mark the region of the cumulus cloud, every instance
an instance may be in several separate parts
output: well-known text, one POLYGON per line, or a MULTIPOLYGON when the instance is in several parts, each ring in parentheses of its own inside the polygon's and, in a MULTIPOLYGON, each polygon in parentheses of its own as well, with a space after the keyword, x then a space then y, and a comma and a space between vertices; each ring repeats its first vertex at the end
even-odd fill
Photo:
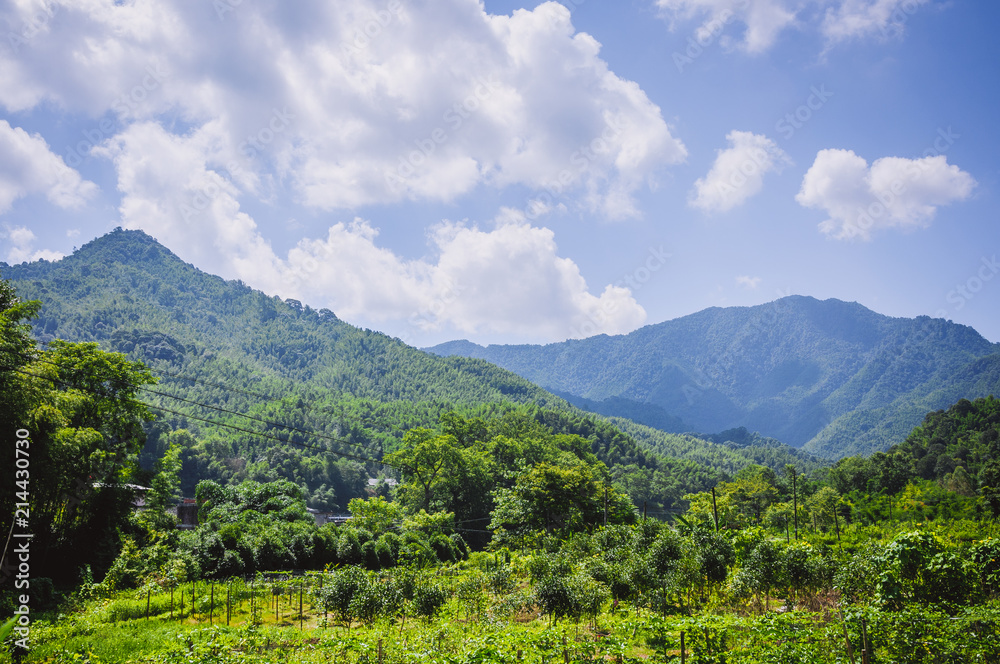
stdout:
POLYGON ((711 169, 705 177, 697 180, 689 200, 692 206, 708 212, 724 212, 743 203, 762 189, 764 175, 771 171, 780 171, 783 165, 792 163, 790 157, 773 141, 765 136, 742 131, 732 131, 726 137, 731 147, 719 151, 711 169))
POLYGON ((121 210, 124 227, 144 229, 172 248, 184 260, 211 267, 213 272, 271 292, 331 308, 347 320, 379 323, 403 321, 414 334, 450 329, 471 334, 503 334, 552 340, 575 336, 629 331, 644 322, 646 314, 627 288, 607 285, 599 295, 592 294, 576 263, 559 255, 552 230, 530 225, 523 212, 504 209, 488 231, 465 223, 443 222, 429 232, 430 258, 406 259, 378 244, 378 230, 369 221, 358 218, 330 225, 324 237, 303 239, 282 258, 263 237, 254 219, 239 207, 238 188, 219 164, 222 152, 221 129, 212 122, 184 136, 173 135, 154 122, 135 124, 98 151, 115 162, 123 195, 121 210))
POLYGON ((45 140, 37 134, 30 135, 20 127, 12 127, 6 120, 0 120, 0 175, 0 214, 9 211, 15 200, 32 194, 44 194, 52 204, 67 209, 74 209, 83 206, 88 198, 97 191, 96 185, 83 179, 77 171, 71 168, 58 156, 51 152, 45 140))
MULTIPOLYGON (((552 338, 629 330, 646 319, 627 287, 589 288, 574 261, 559 255, 551 230, 531 225, 522 212, 504 211, 489 227, 449 222, 434 227, 428 235, 429 257, 407 260, 379 243, 376 225, 362 219, 333 223, 280 256, 249 211, 286 200, 317 213, 412 201, 451 201, 482 188, 527 190, 532 218, 553 210, 583 209, 613 220, 638 215, 636 193, 654 184, 661 168, 684 161, 688 152, 642 89, 610 71, 593 36, 575 31, 567 8, 553 1, 503 17, 488 14, 479 0, 321 0, 194 3, 181 0, 111 3, 101 0, 50 0, 43 18, 11 49, 0 49, 0 106, 13 113, 49 107, 91 122, 65 162, 48 152, 46 188, 0 173, 0 205, 24 192, 43 192, 60 205, 78 205, 93 188, 64 164, 89 156, 109 160, 116 170, 122 226, 146 230, 198 267, 277 293, 335 309, 345 317, 375 321, 411 320, 417 330, 451 329, 552 338)), ((0 4, 0 20, 16 28, 34 19, 30 2, 0 4)))
MULTIPOLYGON (((756 55, 772 47, 781 32, 792 27, 817 27, 830 44, 854 38, 870 37, 877 34, 883 37, 901 33, 905 22, 923 5, 930 0, 656 0, 656 5, 674 26, 681 21, 687 21, 697 18, 704 19, 694 35, 698 39, 706 39, 709 34, 716 34, 731 22, 741 23, 744 27, 744 34, 739 45, 742 50, 756 55)), ((722 40, 729 40, 728 35, 724 35, 722 40)))
POLYGON ((63 254, 48 250, 35 250, 34 245, 36 238, 34 232, 23 226, 7 227, 0 231, 0 238, 5 239, 9 245, 4 261, 10 264, 17 264, 27 261, 36 261, 41 259, 53 261, 63 258, 63 254))
POLYGON ((674 22, 705 16, 704 21, 700 28, 700 33, 716 32, 720 27, 734 20, 743 23, 745 27, 741 48, 750 53, 759 53, 766 50, 772 46, 779 33, 795 21, 798 3, 785 0, 656 0, 657 6, 674 22))
MULTIPOLYGON (((488 15, 477 0, 372 0, 230 3, 192 3, 175 0, 153 3, 116 3, 64 0, 51 3, 55 18, 19 52, 0 55, 0 103, 10 110, 26 110, 45 102, 98 118, 113 117, 121 126, 149 122, 187 130, 213 124, 217 142, 211 155, 246 172, 245 180, 231 179, 240 190, 266 198, 275 188, 288 187, 302 204, 327 211, 405 200, 450 201, 481 186, 523 185, 556 197, 571 195, 590 209, 613 218, 636 215, 632 195, 653 178, 658 168, 684 160, 687 151, 663 120, 659 109, 636 84, 616 76, 599 56, 600 45, 589 35, 574 31, 568 9, 553 1, 505 16, 488 15)), ((31 15, 27 2, 0 10, 9 24, 18 25, 31 15)))
POLYGON ((971 175, 948 163, 945 155, 933 155, 918 159, 891 157, 877 159, 869 166, 865 159, 849 150, 827 149, 819 152, 813 164, 805 175, 796 199, 802 206, 824 210, 830 217, 818 226, 822 232, 837 239, 852 239, 869 240, 873 232, 880 229, 921 227, 929 225, 940 206, 966 199, 977 183, 971 175))
POLYGON ((555 339, 630 331, 644 322, 646 314, 627 288, 608 285, 598 296, 591 293, 575 262, 559 255, 552 230, 529 225, 521 214, 506 209, 490 231, 462 223, 446 222, 431 231, 432 259, 405 260, 376 244, 377 231, 367 222, 359 219, 331 227, 326 238, 303 241, 287 255, 294 286, 311 298, 326 296, 346 316, 405 319, 415 333, 451 328, 467 334, 510 334, 555 339))
POLYGON ((844 0, 839 6, 827 8, 822 24, 822 32, 831 43, 877 35, 884 38, 902 33, 906 21, 923 5, 928 4, 929 0, 844 0))

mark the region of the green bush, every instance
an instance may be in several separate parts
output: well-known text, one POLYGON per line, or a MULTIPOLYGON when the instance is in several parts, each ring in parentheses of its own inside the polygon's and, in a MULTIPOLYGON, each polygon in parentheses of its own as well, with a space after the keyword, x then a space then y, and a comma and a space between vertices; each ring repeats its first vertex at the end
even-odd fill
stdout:
POLYGON ((413 593, 412 604, 415 615, 429 620, 434 618, 445 604, 448 598, 448 593, 442 586, 434 584, 422 584, 415 587, 413 593))

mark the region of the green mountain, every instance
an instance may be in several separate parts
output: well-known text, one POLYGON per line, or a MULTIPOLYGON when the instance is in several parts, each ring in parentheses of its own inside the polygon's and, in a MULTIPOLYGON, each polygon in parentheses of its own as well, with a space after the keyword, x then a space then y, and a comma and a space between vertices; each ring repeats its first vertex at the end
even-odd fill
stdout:
POLYGON ((614 337, 605 335, 547 345, 493 345, 484 347, 465 341, 450 342, 426 350, 442 355, 485 359, 510 370, 562 396, 579 407, 610 416, 619 416, 672 432, 712 432, 744 427, 829 459, 884 449, 903 440, 928 411, 944 408, 962 398, 977 398, 1000 390, 1000 344, 992 344, 970 327, 927 317, 913 319, 884 317, 856 303, 793 296, 755 307, 714 308, 614 337))
POLYGON ((580 435, 623 485, 641 476, 660 489, 641 498, 668 508, 689 491, 703 490, 728 474, 765 457, 774 468, 795 462, 806 471, 817 462, 784 446, 764 455, 739 453, 709 441, 690 440, 675 448, 663 442, 660 432, 627 435, 604 418, 579 409, 512 372, 479 359, 436 356, 408 346, 394 338, 344 323, 332 312, 265 295, 237 281, 227 281, 193 268, 143 232, 118 229, 59 261, 0 266, 0 276, 12 281, 22 299, 40 299, 43 307, 33 326, 37 340, 91 341, 147 363, 161 381, 142 395, 161 418, 151 429, 140 463, 148 469, 172 444, 182 447, 182 493, 192 496, 196 482, 206 478, 225 483, 288 479, 303 487, 312 508, 343 509, 350 498, 365 494, 367 479, 390 471, 378 463, 383 453, 398 449, 406 431, 415 427, 438 428, 441 416, 451 411, 496 422, 499 431, 528 431, 539 425, 554 434, 580 435), (683 458, 692 449, 698 450, 697 461, 683 458))

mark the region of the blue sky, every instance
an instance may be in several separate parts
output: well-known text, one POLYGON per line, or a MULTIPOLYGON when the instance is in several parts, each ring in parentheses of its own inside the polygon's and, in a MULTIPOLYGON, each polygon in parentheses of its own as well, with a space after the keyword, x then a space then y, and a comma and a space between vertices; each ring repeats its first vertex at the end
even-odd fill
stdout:
POLYGON ((542 3, 407 0, 150 2, 0 1, 0 261, 55 259, 117 226, 143 229, 199 268, 317 308, 328 307, 353 324, 381 330, 420 346, 460 337, 483 343, 539 343, 600 333, 621 333, 713 306, 756 305, 790 293, 858 302, 888 316, 945 316, 1000 342, 997 109, 1000 105, 1000 5, 969 0, 572 0, 542 3))

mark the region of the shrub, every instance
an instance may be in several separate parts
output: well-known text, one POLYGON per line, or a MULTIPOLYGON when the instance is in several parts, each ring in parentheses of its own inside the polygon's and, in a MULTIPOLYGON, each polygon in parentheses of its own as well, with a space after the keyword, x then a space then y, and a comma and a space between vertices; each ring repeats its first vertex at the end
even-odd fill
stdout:
POLYGON ((448 595, 447 591, 440 585, 425 584, 414 587, 412 603, 414 612, 417 616, 430 620, 435 617, 447 601, 448 595))
POLYGON ((381 568, 380 558, 376 550, 376 546, 375 542, 368 540, 361 545, 360 556, 365 567, 370 570, 377 570, 381 568))

